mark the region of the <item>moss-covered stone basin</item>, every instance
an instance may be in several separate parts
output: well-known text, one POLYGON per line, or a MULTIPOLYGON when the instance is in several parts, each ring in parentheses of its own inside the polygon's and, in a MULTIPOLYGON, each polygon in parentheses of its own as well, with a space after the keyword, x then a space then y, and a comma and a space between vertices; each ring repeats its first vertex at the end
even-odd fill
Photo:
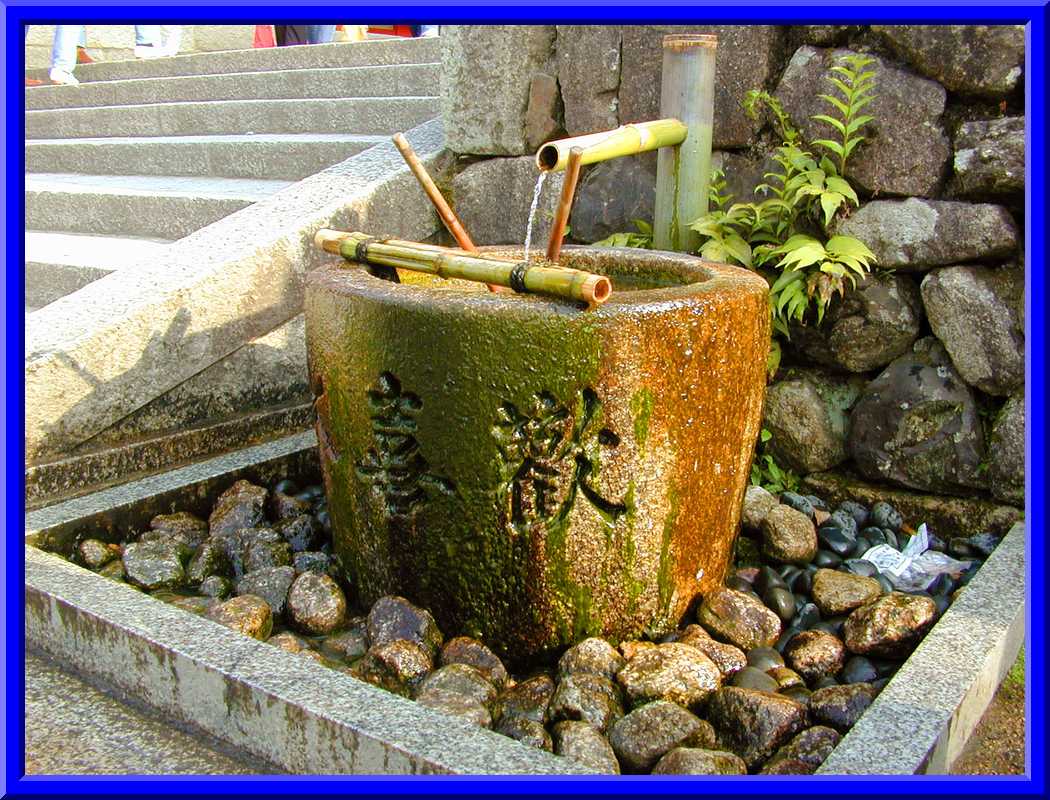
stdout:
MULTIPOLYGON (((308 275, 306 297, 307 343, 321 455, 336 548, 363 603, 397 593, 431 609, 445 633, 477 636, 517 663, 594 634, 616 639, 671 630, 697 594, 722 582, 729 562, 761 411, 770 325, 765 282, 753 273, 678 253, 581 247, 564 249, 562 264, 608 275, 615 286, 611 300, 592 312, 538 296, 488 293, 481 285, 427 278, 400 285, 376 278, 358 266, 335 260, 308 275)), ((520 257, 520 249, 495 248, 501 254, 520 257)))

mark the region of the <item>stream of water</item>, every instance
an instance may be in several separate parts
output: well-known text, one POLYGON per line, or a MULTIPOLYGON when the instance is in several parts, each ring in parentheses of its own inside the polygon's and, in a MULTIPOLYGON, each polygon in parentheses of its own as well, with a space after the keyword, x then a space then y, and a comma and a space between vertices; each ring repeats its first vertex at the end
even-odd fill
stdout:
POLYGON ((547 172, 541 171, 538 177, 529 213, 526 233, 524 245, 524 261, 528 262, 530 253, 533 225, 543 184, 546 178, 547 172))

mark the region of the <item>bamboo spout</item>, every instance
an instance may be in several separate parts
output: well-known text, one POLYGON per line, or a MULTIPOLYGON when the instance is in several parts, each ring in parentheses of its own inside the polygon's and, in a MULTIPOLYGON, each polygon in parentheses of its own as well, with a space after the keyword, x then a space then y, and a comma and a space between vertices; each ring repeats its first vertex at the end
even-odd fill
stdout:
POLYGON ((568 164, 569 154, 573 148, 580 148, 583 152, 580 165, 588 164, 680 144, 686 139, 688 132, 687 126, 677 119, 669 118, 654 121, 625 125, 613 130, 558 140, 546 143, 537 151, 536 162, 539 170, 552 172, 564 170, 568 164))
POLYGON ((315 244, 328 252, 337 253, 347 260, 369 265, 427 273, 441 277, 477 281, 511 288, 518 292, 538 293, 585 303, 592 307, 605 302, 613 291, 608 277, 574 269, 538 266, 459 252, 449 249, 395 240, 376 239, 360 232, 344 232, 322 229, 315 236, 315 244))

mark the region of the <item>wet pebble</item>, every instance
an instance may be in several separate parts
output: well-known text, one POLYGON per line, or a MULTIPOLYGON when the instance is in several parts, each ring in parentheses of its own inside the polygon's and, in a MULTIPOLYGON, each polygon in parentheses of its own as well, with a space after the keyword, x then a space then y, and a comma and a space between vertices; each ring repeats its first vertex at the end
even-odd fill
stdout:
MULTIPOLYGON (((821 549, 830 551, 841 558, 848 557, 856 542, 855 538, 849 536, 838 526, 827 522, 819 528, 817 532, 819 545, 821 549)), ((819 554, 814 557, 814 562, 821 566, 827 566, 828 557, 818 558, 819 554)))
POLYGON ((226 598, 233 592, 234 588, 232 581, 225 577, 218 575, 211 575, 202 581, 199 586, 198 591, 201 595, 222 599, 226 598))
POLYGON ((364 657, 354 663, 350 668, 354 676, 392 692, 410 698, 416 689, 433 667, 433 660, 428 650, 411 640, 399 639, 371 646, 364 657))
POLYGON ((287 594, 286 605, 290 622, 297 628, 305 633, 313 635, 326 634, 333 632, 344 622, 347 609, 346 598, 341 588, 330 576, 313 573, 303 573, 295 577, 287 594))
POLYGON ((780 503, 802 514, 811 519, 813 518, 814 508, 810 500, 805 497, 793 492, 787 491, 781 493, 779 497, 780 503))
POLYGON ((609 742, 625 771, 636 773, 649 771, 664 754, 677 747, 684 746, 697 746, 706 747, 714 745, 714 731, 711 725, 675 703, 657 700, 638 708, 617 721, 609 731, 609 742))
POLYGON ((322 641, 320 647, 322 653, 329 658, 350 663, 361 657, 366 653, 368 648, 367 637, 365 630, 365 621, 362 616, 350 621, 347 630, 325 637, 322 641))
POLYGON ((553 741, 551 735, 544 726, 532 720, 522 717, 504 717, 495 728, 496 732, 530 746, 550 752, 553 752, 553 741))
POLYGON ((475 668, 465 664, 450 664, 438 668, 426 676, 419 685, 417 691, 417 698, 429 692, 437 691, 458 694, 491 710, 498 693, 496 687, 475 668))
POLYGON ((839 675, 842 682, 846 684, 863 683, 869 683, 875 681, 879 676, 874 666, 870 660, 862 656, 852 656, 845 663, 839 675))
POLYGON ((178 587, 184 582, 185 576, 178 547, 172 543, 154 542, 134 542, 125 547, 122 559, 124 571, 128 581, 148 591, 159 589, 170 589, 178 587))
POLYGON ((778 502, 775 496, 760 486, 748 486, 745 495, 741 516, 742 525, 749 530, 758 531, 763 519, 767 513, 777 506, 778 502))
POLYGON ((404 598, 390 595, 380 598, 373 605, 368 614, 367 629, 370 644, 375 645, 399 639, 407 639, 422 644, 434 657, 443 643, 443 635, 430 612, 413 604, 404 598))
POLYGON ((548 708, 555 689, 554 679, 547 675, 536 675, 522 681, 511 687, 504 689, 497 699, 497 716, 502 719, 523 718, 541 724, 548 720, 548 708))
POLYGON ((622 655, 605 640, 597 637, 591 637, 571 647, 563 653, 558 663, 558 676, 582 673, 598 675, 611 680, 615 679, 616 674, 625 666, 626 662, 622 655))
POLYGON ((867 522, 870 516, 869 510, 863 504, 850 500, 846 500, 839 504, 837 511, 841 511, 851 516, 859 528, 863 528, 867 522))
POLYGON ((624 712, 619 687, 607 678, 589 673, 577 673, 564 676, 558 681, 548 709, 549 716, 552 721, 565 720, 578 720, 588 723, 601 733, 605 733, 614 722, 623 716, 624 712))
POLYGON ((709 700, 706 716, 714 727, 721 743, 742 758, 750 769, 755 769, 804 727, 806 720, 806 705, 781 695, 730 686, 719 689, 709 700))
POLYGON ((809 698, 809 712, 815 723, 827 725, 844 734, 852 727, 875 698, 877 692, 870 684, 860 683, 828 687, 816 690, 809 698))
POLYGON ((677 641, 696 648, 702 652, 715 663, 724 678, 735 673, 746 665, 746 656, 742 650, 732 645, 715 641, 700 625, 690 624, 678 636, 677 641))
POLYGON ((781 653, 775 649, 770 647, 757 647, 747 652, 747 665, 764 672, 775 667, 785 665, 785 661, 781 653))
POLYGON ((77 546, 77 554, 81 563, 89 569, 97 570, 121 555, 119 548, 96 539, 86 539, 77 546))
POLYGON ((766 606, 770 608, 785 623, 790 622, 797 612, 795 598, 791 592, 784 588, 775 587, 766 592, 762 599, 766 606))
POLYGON ((815 527, 809 516, 786 505, 778 505, 767 514, 761 523, 762 541, 762 554, 776 561, 794 564, 805 564, 812 560, 817 550, 817 539, 815 527))
POLYGON ((841 735, 834 729, 826 726, 817 725, 801 732, 778 750, 763 768, 762 774, 775 774, 776 764, 783 761, 799 761, 813 771, 824 762, 841 739, 841 735))
POLYGON ((292 560, 292 565, 297 573, 308 572, 313 572, 321 574, 325 574, 329 573, 332 567, 332 558, 327 554, 320 551, 302 551, 293 553, 292 560))
POLYGON ((719 587, 708 592, 704 597, 697 614, 697 621, 714 637, 730 643, 746 652, 756 646, 768 646, 776 641, 781 631, 781 622, 778 616, 763 605, 759 600, 740 592, 719 587))
POLYGON ((246 574, 236 584, 236 595, 253 594, 266 600, 275 616, 283 615, 289 590, 295 578, 295 570, 289 566, 262 569, 246 574))
POLYGON ((300 515, 282 520, 275 525, 275 529, 289 546, 294 553, 315 550, 323 543, 324 533, 321 527, 311 515, 307 514, 300 515))
POLYGON ((247 636, 264 641, 270 636, 273 622, 270 607, 263 598, 253 595, 242 595, 220 603, 212 608, 207 615, 209 619, 247 636))
POLYGON ((699 748, 679 747, 665 754, 651 771, 655 775, 747 775, 747 765, 739 756, 725 751, 699 748))
POLYGON ((852 558, 844 561, 843 566, 849 573, 873 579, 880 574, 875 564, 869 561, 859 558, 852 558))
POLYGON ((794 637, 785 649, 785 656, 789 665, 807 681, 813 681, 826 675, 834 675, 842 669, 845 659, 845 647, 837 637, 829 633, 814 630, 804 631, 794 637))
POLYGON ((469 637, 461 636, 451 639, 445 643, 441 650, 439 663, 443 665, 460 663, 468 665, 476 669, 498 689, 502 689, 508 681, 508 673, 501 660, 482 641, 469 637))
POLYGON ((677 703, 687 708, 697 708, 714 691, 721 685, 721 674, 717 666, 702 652, 693 647, 678 643, 667 643, 650 650, 644 650, 635 655, 617 675, 617 680, 624 691, 629 705, 635 707, 654 700, 665 700, 677 703))
POLYGON ((246 528, 253 528, 264 521, 264 506, 268 490, 240 479, 219 497, 208 521, 209 530, 212 536, 218 536, 246 528))
POLYGON ((779 687, 777 681, 765 672, 753 667, 745 667, 732 676, 727 684, 736 687, 771 692, 776 692, 779 687))
POLYGON ((874 504, 871 511, 871 523, 880 528, 887 528, 895 532, 899 531, 903 523, 903 517, 894 507, 884 501, 879 501, 874 504))
POLYGON ((860 655, 872 655, 896 658, 907 656, 933 623, 936 615, 936 605, 931 598, 894 592, 882 596, 873 602, 854 611, 846 621, 843 632, 846 645, 850 652, 860 655))
POLYGON ((585 722, 575 721, 562 721, 553 726, 554 753, 575 760, 599 773, 610 774, 620 774, 620 767, 614 751, 606 738, 585 722))
POLYGON ((812 595, 817 606, 825 614, 831 616, 848 613, 877 599, 882 593, 882 588, 876 580, 866 577, 831 569, 820 569, 814 574, 812 595))
POLYGON ((199 547, 186 568, 186 578, 188 583, 192 585, 201 584, 208 578, 212 576, 228 576, 231 572, 231 566, 226 550, 218 541, 208 540, 199 547))
POLYGON ((309 646, 303 638, 286 631, 269 637, 266 641, 266 643, 279 648, 291 654, 297 654, 304 650, 309 649, 309 646))

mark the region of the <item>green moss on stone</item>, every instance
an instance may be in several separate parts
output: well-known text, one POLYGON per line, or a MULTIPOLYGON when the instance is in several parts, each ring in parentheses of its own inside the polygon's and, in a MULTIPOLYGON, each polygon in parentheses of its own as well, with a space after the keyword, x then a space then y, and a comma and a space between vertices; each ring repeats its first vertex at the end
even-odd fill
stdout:
POLYGON ((637 446, 640 453, 644 452, 645 445, 649 434, 649 427, 654 405, 654 398, 649 388, 643 388, 632 396, 630 408, 634 423, 634 430, 637 446))

